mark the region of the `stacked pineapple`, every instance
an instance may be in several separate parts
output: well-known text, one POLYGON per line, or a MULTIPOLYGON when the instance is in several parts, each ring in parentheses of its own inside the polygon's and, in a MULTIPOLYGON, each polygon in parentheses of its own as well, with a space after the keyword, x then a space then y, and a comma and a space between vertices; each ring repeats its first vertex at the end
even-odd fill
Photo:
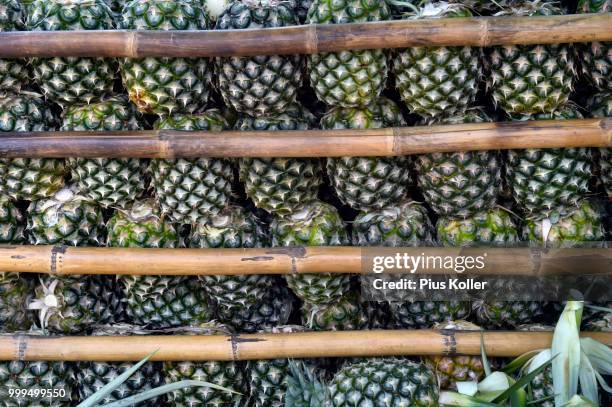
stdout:
MULTIPOLYGON (((601 176, 601 190, 612 196, 612 154, 608 149, 562 148, 436 153, 407 157, 364 157, 294 158, 280 157, 140 159, 136 158, 0 159, 0 243, 159 248, 272 248, 276 252, 297 252, 301 246, 511 246, 523 241, 553 247, 603 241, 604 232, 599 206, 587 197, 595 168, 601 176), (515 201, 503 200, 503 186, 515 201)), ((29 60, 0 60, 0 131, 122 131, 148 129, 196 132, 331 129, 367 129, 400 126, 491 122, 495 119, 522 120, 572 119, 584 116, 570 100, 579 70, 597 90, 586 106, 593 118, 612 115, 608 43, 594 43, 574 49, 571 45, 519 45, 490 47, 420 47, 332 52, 322 54, 203 58, 36 58, 29 60)), ((415 295, 392 302, 367 300, 350 275, 326 273, 289 275, 284 278, 262 275, 228 276, 127 276, 117 270, 118 277, 82 276, 33 278, 0 272, 0 332, 13 332, 35 326, 47 334, 142 334, 162 330, 176 334, 217 334, 406 328, 473 329, 515 328, 522 324, 551 319, 550 306, 534 301, 459 301, 415 295)), ((104 401, 110 402, 171 381, 204 380, 239 391, 243 396, 205 388, 172 391, 167 398, 172 405, 315 405, 312 398, 328 394, 331 405, 409 405, 437 406, 438 390, 484 375, 481 358, 447 356, 416 361, 400 359, 311 360, 304 372, 295 371, 287 360, 261 360, 247 363, 195 362, 149 363, 104 401), (328 386, 303 389, 321 372, 332 377, 328 386)), ((92 30, 105 29, 180 30, 273 28, 304 24, 342 24, 392 19, 391 7, 384 0, 232 0, 221 3, 197 0, 34 0, 26 6, 17 0, 0 0, 0 30, 92 30)), ((132 366, 128 363, 83 363, 0 362, 0 400, 3 388, 27 379, 32 387, 48 384, 67 386, 84 399, 132 366)), ((560 7, 547 1, 477 2, 425 2, 415 7, 394 5, 398 19, 468 18, 477 10, 488 14, 529 16, 563 14, 560 7)), ((580 2, 579 12, 607 12, 608 2, 580 2)), ((606 329, 606 317, 587 321, 593 329, 606 329)), ((165 405, 160 397, 148 405, 165 405)))

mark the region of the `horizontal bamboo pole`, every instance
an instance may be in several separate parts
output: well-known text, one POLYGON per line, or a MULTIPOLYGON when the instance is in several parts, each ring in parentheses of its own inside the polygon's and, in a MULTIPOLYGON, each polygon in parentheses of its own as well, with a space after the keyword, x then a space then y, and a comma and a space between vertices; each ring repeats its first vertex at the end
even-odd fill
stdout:
MULTIPOLYGON (((157 350, 152 361, 248 360, 286 358, 335 357, 426 355, 480 355, 481 331, 471 332, 447 330, 375 330, 368 331, 308 332, 290 333, 196 336, 141 336, 42 337, 21 335, 10 335, 0 336, 0 360, 111 361, 136 361, 157 350)), ((551 347, 552 332, 524 332, 490 331, 482 334, 488 356, 505 357, 517 356, 527 352, 551 347)), ((607 344, 612 344, 612 333, 594 332, 582 332, 583 337, 590 337, 607 344)))
POLYGON ((257 131, 253 132, 228 131, 224 132, 185 132, 166 130, 154 130, 121 132, 0 132, 0 158, 29 157, 129 157, 154 158, 195 157, 311 157, 364 156, 392 156, 438 152, 527 148, 588 147, 612 147, 612 118, 533 121, 404 127, 360 130, 257 131))
POLYGON ((460 45, 487 46, 505 44, 537 44, 606 41, 612 41, 612 15, 608 13, 553 16, 515 17, 485 17, 387 21, 331 25, 307 25, 278 28, 213 31, 84 31, 62 32, 0 32, 0 58, 71 56, 123 57, 138 58, 149 56, 197 57, 290 54, 311 54, 321 52, 383 48, 397 48, 417 46, 445 46, 460 45))
MULTIPOLYGON (((302 247, 243 249, 155 249, 133 248, 97 248, 54 246, 5 246, 0 246, 0 272, 47 273, 58 275, 101 274, 110 275, 120 274, 129 275, 236 275, 261 274, 341 273, 363 274, 372 272, 369 259, 373 252, 378 256, 393 256, 397 253, 409 253, 415 256, 419 255, 444 257, 471 256, 485 256, 485 268, 471 272, 480 275, 534 275, 603 273, 612 271, 612 249, 580 248, 545 249, 524 247, 514 248, 430 248, 375 248, 365 249, 358 247, 302 247)), ((423 274, 447 274, 452 271, 437 264, 431 268, 422 268, 416 272, 423 274)))

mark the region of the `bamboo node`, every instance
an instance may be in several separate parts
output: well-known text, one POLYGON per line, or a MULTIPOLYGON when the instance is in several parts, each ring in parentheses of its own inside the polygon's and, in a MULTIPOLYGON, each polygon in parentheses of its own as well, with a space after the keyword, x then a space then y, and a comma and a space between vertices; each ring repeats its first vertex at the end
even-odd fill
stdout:
POLYGON ((485 47, 489 46, 490 40, 490 27, 489 20, 488 18, 484 18, 480 20, 481 24, 481 31, 479 37, 479 42, 481 47, 485 47))
POLYGON ((53 246, 51 250, 50 267, 50 274, 54 275, 58 273, 58 263, 59 265, 60 274, 62 269, 63 261, 63 254, 66 254, 67 247, 63 245, 58 246, 53 246))
POLYGON ((27 335, 19 334, 15 337, 16 342, 16 346, 15 359, 19 361, 24 361, 26 358, 26 353, 28 345, 27 343, 28 339, 27 335))
POLYGON ((281 255, 285 255, 290 257, 291 261, 291 270, 290 274, 298 274, 297 263, 297 258, 302 259, 306 257, 306 248, 301 246, 294 246, 290 247, 277 248, 273 249, 266 252, 266 254, 281 255))
POLYGON ((318 36, 318 32, 317 28, 318 24, 312 24, 308 27, 310 27, 307 32, 307 42, 306 46, 308 54, 309 53, 314 54, 318 53, 318 42, 319 44, 318 36))
POLYGON ((457 347, 456 330, 452 329, 441 329, 440 334, 442 335, 444 347, 443 354, 448 355, 455 355, 457 352, 457 347))

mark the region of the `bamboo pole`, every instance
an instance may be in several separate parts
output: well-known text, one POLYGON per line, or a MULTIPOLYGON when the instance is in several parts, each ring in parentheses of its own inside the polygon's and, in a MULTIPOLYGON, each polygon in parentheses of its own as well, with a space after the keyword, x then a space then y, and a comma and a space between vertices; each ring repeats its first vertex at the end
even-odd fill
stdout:
MULTIPOLYGON (((318 247, 259 248, 255 249, 156 249, 134 248, 103 248, 52 246, 5 246, 0 246, 0 272, 45 273, 57 275, 103 274, 108 275, 239 275, 262 274, 343 273, 365 274, 372 272, 371 262, 372 256, 394 256, 398 253, 406 253, 415 256, 457 257, 462 256, 486 256, 485 267, 472 272, 479 275, 534 276, 569 274, 605 273, 612 270, 612 249, 584 248, 562 248, 558 249, 530 247, 506 248, 444 248, 440 247, 402 248, 318 247)), ((423 274, 447 274, 454 271, 443 267, 439 262, 428 268, 422 268, 416 272, 423 274)), ((404 269, 390 272, 408 272, 404 269)))
MULTIPOLYGON (((341 331, 261 334, 194 336, 84 336, 48 337, 17 335, 0 335, 0 360, 101 361, 137 361, 156 350, 152 360, 163 361, 255 360, 260 359, 328 357, 434 355, 481 355, 481 331, 425 330, 341 331)), ((512 357, 534 350, 549 348, 552 340, 552 332, 525 332, 489 331, 482 334, 487 355, 497 357, 512 357)), ((590 337, 606 344, 612 344, 612 333, 596 332, 583 332, 582 337, 590 337)))
POLYGON ((516 17, 483 17, 406 20, 330 25, 308 25, 278 28, 210 31, 83 31, 51 32, 0 32, 0 58, 72 56, 138 58, 150 56, 195 57, 267 55, 284 54, 310 54, 324 52, 381 48, 399 48, 415 46, 447 46, 460 45, 485 46, 505 44, 538 44, 605 41, 612 41, 612 15, 608 13, 553 16, 516 17))
POLYGON ((153 158, 196 157, 325 157, 350 156, 392 156, 438 152, 527 148, 592 147, 612 147, 612 118, 560 120, 490 123, 405 127, 359 130, 323 130, 269 131, 184 132, 168 130, 155 130, 118 132, 0 132, 0 158, 29 157, 130 157, 153 158))

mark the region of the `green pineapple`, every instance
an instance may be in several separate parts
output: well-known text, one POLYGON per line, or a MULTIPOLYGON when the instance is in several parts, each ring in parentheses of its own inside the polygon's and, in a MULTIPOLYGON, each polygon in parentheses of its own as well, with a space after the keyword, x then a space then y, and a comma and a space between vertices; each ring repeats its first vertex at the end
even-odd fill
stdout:
POLYGON ((434 242, 433 235, 433 227, 426 210, 420 203, 408 200, 393 206, 389 206, 380 210, 366 211, 359 213, 353 223, 353 245, 360 246, 417 247, 421 245, 432 246, 434 242))
MULTIPOLYGON (((513 191, 513 195, 518 205, 531 214, 545 214, 555 211, 578 206, 579 202, 588 191, 588 185, 591 174, 591 165, 592 157, 590 148, 574 148, 508 150, 507 171, 506 177, 513 191)), ((582 118, 581 114, 573 106, 569 105, 561 110, 554 113, 523 117, 523 119, 547 120, 554 119, 560 120, 582 118)))
MULTIPOLYGON (((147 57, 140 59, 123 59, 120 64, 122 80, 131 100, 141 112, 165 116, 181 113, 192 113, 206 105, 208 99, 210 80, 210 66, 207 58, 193 58, 147 57)), ((208 15, 201 0, 131 0, 122 10, 121 28, 136 30, 205 30, 209 28, 208 15)))
MULTIPOLYGON (((206 248, 257 248, 267 246, 268 237, 258 219, 251 213, 238 206, 229 206, 216 216, 205 222, 195 225, 192 229, 189 239, 189 247, 206 248)), ((273 277, 264 275, 237 275, 233 276, 219 275, 199 276, 202 283, 202 288, 206 294, 216 301, 219 306, 243 308, 257 304, 269 293, 274 282, 273 277)))
POLYGON ((426 301, 394 302, 390 303, 391 312, 396 325, 404 329, 425 328, 430 328, 436 323, 440 323, 467 318, 470 313, 470 303, 465 301, 448 300, 440 301, 426 301))
MULTIPOLYGON (((298 207, 311 201, 316 200, 319 188, 322 182, 320 160, 312 158, 258 158, 241 158, 239 162, 240 168, 240 178, 244 183, 247 196, 253 201, 256 206, 274 214, 283 216, 291 213, 298 207)), ((241 117, 236 124, 236 128, 242 131, 304 130, 310 128, 310 123, 315 121, 314 115, 297 105, 293 105, 285 113, 271 117, 261 118, 241 117)))
MULTIPOLYGON (((13 91, 19 91, 23 85, 28 83, 30 75, 26 60, 20 59, 0 59, 0 91, 12 90, 13 91)), ((0 32, 7 31, 18 31, 24 29, 24 17, 25 11, 19 0, 0 0, 0 32)))
MULTIPOLYGON (((387 55, 384 49, 343 51, 333 53, 323 53, 308 55, 308 67, 311 85, 315 92, 318 99, 330 106, 353 107, 364 106, 374 102, 380 95, 386 85, 387 75, 387 55)), ((390 19, 390 10, 385 1, 379 0, 370 1, 358 0, 314 0, 308 11, 307 23, 312 24, 334 24, 357 23, 386 20, 390 19)))
MULTIPOLYGON (((437 117, 453 115, 461 115, 474 101, 479 88, 478 83, 482 75, 480 61, 480 49, 468 46, 458 46, 456 47, 415 47, 398 50, 393 57, 393 69, 396 79, 396 87, 409 110, 424 117, 437 117)), ((443 2, 432 2, 418 8, 412 15, 408 14, 409 19, 464 17, 471 17, 473 13, 465 6, 460 4, 443 2)))
MULTIPOLYGON (((34 79, 42 90, 46 98, 64 107, 77 103, 88 103, 92 100, 105 94, 112 92, 115 76, 118 69, 116 59, 69 57, 55 57, 53 58, 33 58, 32 62, 34 79)), ((33 0, 27 7, 28 13, 27 24, 30 31, 111 30, 115 28, 112 13, 107 4, 101 0, 33 0)))
MULTIPOLYGON (((318 201, 314 201, 299 208, 292 214, 282 218, 276 217, 271 225, 272 239, 272 246, 276 247, 307 246, 331 246, 348 245, 349 237, 344 223, 337 211, 334 207, 326 203, 318 201)), ((316 304, 333 302, 344 295, 349 289, 349 275, 343 274, 321 273, 317 274, 297 274, 285 276, 288 284, 292 291, 302 300, 316 304)))
MULTIPOLYGON (((414 162, 418 176, 418 183, 428 205, 440 216, 454 218, 466 218, 478 212, 489 210, 495 206, 500 192, 501 182, 501 161, 498 151, 463 151, 448 153, 434 153, 419 155, 414 162)), ((430 121, 428 124, 446 124, 479 123, 492 120, 476 108, 459 115, 430 121)))
POLYGON ((42 361, 1 361, 0 366, 0 406, 5 407, 64 407, 70 404, 71 397, 75 386, 74 366, 68 362, 42 361), (25 389, 40 394, 40 390, 64 390, 65 398, 17 398, 10 393, 11 389, 18 390, 25 389))
MULTIPOLYGON (((612 56, 611 42, 600 42, 596 41, 588 44, 580 44, 579 50, 582 72, 590 81, 595 87, 601 90, 612 90, 612 56)), ((611 12, 610 5, 610 0, 581 0, 578 2, 577 13, 606 13, 611 12)))
MULTIPOLYGON (((438 239, 442 245, 453 247, 467 247, 476 245, 486 247, 494 246, 507 247, 515 246, 519 241, 518 231, 509 213, 500 207, 473 216, 469 218, 454 220, 440 218, 437 225, 438 239)), ((543 304, 535 301, 493 301, 480 299, 472 302, 472 309, 476 320, 478 324, 485 327, 502 326, 514 326, 532 321, 543 313, 543 304)), ((493 278, 488 280, 491 287, 496 287, 498 293, 504 293, 509 296, 513 293, 525 294, 526 290, 521 290, 514 281, 508 281, 502 278, 493 278)))
MULTIPOLYGON (((162 214, 166 215, 171 221, 184 224, 194 224, 206 221, 220 212, 229 204, 232 193, 232 183, 234 177, 231 160, 222 158, 175 158, 171 159, 151 159, 150 171, 152 175, 152 183, 162 214)), ((155 123, 155 128, 164 130, 197 131, 219 131, 228 129, 228 123, 218 109, 210 109, 203 113, 191 115, 176 115, 165 118, 155 123)))
POLYGON ((43 244, 48 245, 63 244, 73 246, 81 246, 90 245, 97 246, 104 243, 103 231, 104 223, 102 212, 99 206, 94 201, 77 194, 75 187, 65 187, 50 198, 32 202, 28 209, 27 225, 28 239, 29 243, 35 245, 43 244))
MULTIPOLYGON (((408 166, 409 158, 405 156, 397 157, 343 157, 327 159, 327 172, 331 183, 341 201, 356 209, 379 209, 401 199, 406 195, 410 177, 408 166)), ((325 129, 363 129, 399 126, 406 124, 397 105, 389 99, 383 97, 368 106, 359 108, 331 108, 321 120, 321 127, 325 129)))
POLYGON ((216 310, 217 319, 224 324, 230 327, 235 331, 241 333, 252 333, 271 328, 277 326, 286 324, 293 309, 294 298, 286 287, 282 286, 276 285, 261 297, 258 303, 248 305, 240 307, 229 307, 221 305, 216 310))
MULTIPOLYGON (((196 380, 208 382, 231 389, 235 392, 245 394, 247 384, 244 369, 244 363, 235 361, 224 362, 220 361, 184 361, 182 362, 165 362, 163 370, 166 383, 168 384, 183 380, 196 380)), ((233 406, 246 405, 241 400, 241 395, 207 387, 194 387, 185 388, 168 393, 168 400, 171 406, 184 407, 197 405, 206 406, 233 406)), ((230 334, 227 328, 222 325, 210 323, 196 327, 175 331, 175 334, 194 335, 207 335, 230 334)))
MULTIPOLYGON (((428 356, 423 358, 425 364, 430 370, 434 372, 438 380, 439 385, 441 389, 456 389, 457 382, 474 381, 479 381, 483 378, 485 373, 482 359, 478 356, 460 355, 462 356, 449 356, 442 355, 438 356, 428 356)), ((448 330, 481 331, 480 327, 470 322, 460 320, 434 324, 432 328, 442 330, 448 330)))
POLYGON ((587 201, 582 201, 579 207, 570 209, 566 212, 554 212, 546 217, 539 217, 527 218, 523 226, 522 235, 523 240, 538 242, 548 247, 572 247, 577 246, 586 242, 603 242, 605 235, 600 213, 587 201))
MULTIPOLYGON (((0 194, 7 195, 15 199, 34 200, 51 196, 64 186, 64 177, 66 173, 65 163, 64 159, 34 158, 20 158, 6 159, 2 158, 0 162, 0 173, 2 177, 0 181, 0 194)), ((54 118, 48 106, 44 104, 39 95, 27 92, 15 94, 0 95, 0 132, 23 132, 52 130, 54 125, 54 118)))
MULTIPOLYGON (((612 199, 612 148, 599 148, 599 159, 598 161, 601 179, 609 199, 612 199)), ((592 117, 612 117, 612 91, 609 92, 601 92, 594 95, 589 99, 588 104, 592 117)))
MULTIPOLYGON (((136 158, 69 158, 68 163, 71 169, 72 177, 77 183, 80 190, 89 197, 104 206, 117 206, 122 207, 135 200, 144 191, 143 178, 144 160, 136 158)), ((135 110, 123 96, 113 96, 82 105, 74 105, 64 111, 61 131, 116 131, 139 130, 141 127, 135 110)))
MULTIPOLYGON (((264 55, 251 57, 216 57, 216 66, 218 74, 219 90, 226 104, 237 111, 254 117, 273 116, 284 112, 296 99, 298 89, 301 85, 302 61, 301 55, 264 55)), ((217 20, 216 30, 283 27, 297 25, 298 21, 291 3, 283 0, 236 0, 229 4, 217 20)))
POLYGON ((331 303, 325 304, 314 304, 305 302, 302 308, 302 321, 304 325, 310 329, 317 331, 357 330, 364 328, 367 324, 367 318, 358 296, 356 293, 349 293, 331 303))
MULTIPOLYGON (((129 369, 135 364, 131 362, 103 362, 83 361, 76 364, 76 380, 79 400, 83 401, 101 389, 129 369)), ((164 381, 161 363, 147 362, 115 390, 100 400, 100 404, 105 405, 149 390, 163 385, 164 381)), ((142 335, 148 333, 126 323, 109 325, 96 326, 92 336, 110 336, 142 335)), ((165 397, 162 396, 137 405, 144 407, 152 407, 161 406, 165 397)))
MULTIPOLYGON (((127 302, 127 317, 132 323, 153 328, 163 328, 196 324, 209 321, 212 315, 208 298, 205 297, 198 282, 197 278, 184 276, 144 276, 127 275, 119 277, 127 302)), ((118 210, 108 223, 108 247, 175 248, 181 246, 181 239, 173 225, 161 220, 152 200, 136 201, 128 210, 118 210)))
MULTIPOLYGON (((31 288, 30 281, 15 273, 0 272, 0 332, 10 332, 22 329, 28 329, 31 323, 27 310, 31 288)), ((19 244, 24 242, 24 217, 20 210, 5 196, 0 196, 0 244, 19 244)))
POLYGON ((371 359, 347 365, 335 374, 328 387, 330 404, 335 407, 346 406, 363 406, 367 405, 378 406, 432 406, 438 406, 438 388, 435 377, 429 369, 423 365, 406 359, 383 358, 379 359, 371 359))
MULTIPOLYGON (((491 47, 488 51, 486 61, 489 71, 487 75, 487 88, 491 91, 494 103, 500 107, 509 114, 530 114, 547 113, 557 110, 566 104, 573 89, 573 81, 576 74, 576 70, 573 58, 574 53, 570 44, 549 44, 547 45, 508 45, 491 47)), ((502 16, 508 15, 515 16, 559 15, 565 12, 555 3, 547 1, 519 1, 512 4, 495 15, 502 16)))

